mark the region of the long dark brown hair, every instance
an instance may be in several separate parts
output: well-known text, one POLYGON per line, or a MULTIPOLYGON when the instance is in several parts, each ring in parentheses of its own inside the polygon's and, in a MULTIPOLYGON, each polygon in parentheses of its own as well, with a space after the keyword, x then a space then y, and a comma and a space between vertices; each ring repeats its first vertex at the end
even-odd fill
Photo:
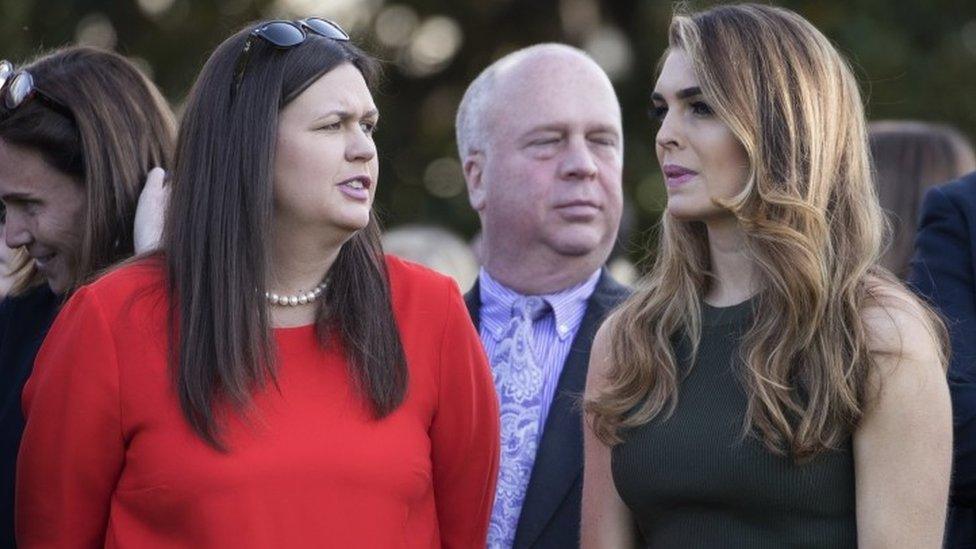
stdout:
MULTIPOLYGON (((109 266, 133 254, 133 225, 138 199, 148 173, 154 166, 169 167, 173 150, 176 126, 171 110, 155 86, 131 63, 117 54, 88 47, 68 47, 44 54, 22 68, 30 72, 37 87, 67 108, 71 117, 38 100, 32 100, 0 116, 0 140, 36 151, 47 164, 78 181, 85 188, 86 202, 81 249, 76 251, 73 288, 109 266)), ((22 252, 16 256, 10 268, 16 278, 10 294, 21 293, 41 281, 31 258, 22 252)))
MULTIPOLYGON (((376 62, 350 44, 312 35, 295 48, 278 49, 258 38, 253 44, 239 89, 234 90, 235 72, 250 26, 224 41, 206 62, 189 95, 177 145, 173 193, 162 240, 171 300, 171 367, 184 416, 197 434, 212 446, 222 450, 220 405, 227 404, 239 412, 246 408, 254 391, 275 379, 274 350, 264 292, 269 275, 270 239, 273 211, 273 166, 279 111, 322 75, 347 62, 358 68, 372 89, 377 77, 376 62)), ((380 419, 395 410, 403 400, 407 384, 406 361, 392 309, 388 280, 375 217, 371 215, 369 224, 343 245, 329 273, 331 282, 316 312, 316 332, 321 347, 336 343, 346 352, 350 373, 375 414, 380 419)))

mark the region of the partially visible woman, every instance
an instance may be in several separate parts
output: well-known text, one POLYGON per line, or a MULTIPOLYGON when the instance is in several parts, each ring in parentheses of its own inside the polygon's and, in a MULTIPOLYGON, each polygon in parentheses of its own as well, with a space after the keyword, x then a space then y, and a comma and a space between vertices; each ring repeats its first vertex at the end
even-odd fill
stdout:
POLYGON ((976 169, 976 153, 968 139, 956 129, 946 125, 906 120, 886 120, 869 123, 869 140, 881 208, 888 214, 892 226, 891 241, 880 263, 900 278, 906 279, 909 274, 922 197, 933 186, 948 182, 976 169))
POLYGON ((726 5, 673 17, 665 59, 651 97, 659 128, 655 148, 666 180, 668 199, 658 257, 643 286, 603 325, 594 342, 587 388, 583 522, 583 547, 940 547, 950 470, 951 418, 945 374, 944 329, 935 315, 878 263, 883 237, 883 218, 872 179, 863 109, 857 84, 846 62, 821 33, 796 13, 767 5, 726 5))
POLYGON ((171 112, 156 87, 125 59, 113 53, 82 47, 70 47, 45 54, 21 68, 0 60, 0 194, 5 216, 5 244, 15 251, 9 266, 13 280, 9 296, 0 303, 0 514, 0 546, 12 546, 15 465, 24 422, 21 410, 21 391, 31 371, 37 350, 66 295, 95 273, 134 253, 133 225, 142 185, 152 167, 169 165, 175 136, 175 123, 171 112))
POLYGON ((373 135, 379 116, 370 91, 375 65, 335 24, 319 19, 258 23, 225 40, 212 54, 190 92, 178 140, 171 199, 159 254, 132 262, 77 290, 49 332, 24 395, 27 422, 18 474, 18 539, 29 546, 211 547, 477 547, 485 544, 499 451, 498 403, 488 365, 456 284, 448 277, 383 254, 372 209, 379 169, 373 135))

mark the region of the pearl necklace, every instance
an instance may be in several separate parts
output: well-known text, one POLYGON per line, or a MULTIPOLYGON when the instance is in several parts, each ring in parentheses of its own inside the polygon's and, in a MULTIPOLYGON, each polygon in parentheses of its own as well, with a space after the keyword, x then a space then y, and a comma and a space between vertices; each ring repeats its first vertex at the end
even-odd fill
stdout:
POLYGON ((327 281, 323 281, 310 291, 304 292, 294 295, 280 295, 273 293, 265 292, 265 297, 271 306, 293 306, 303 305, 314 302, 324 291, 328 285, 327 281))

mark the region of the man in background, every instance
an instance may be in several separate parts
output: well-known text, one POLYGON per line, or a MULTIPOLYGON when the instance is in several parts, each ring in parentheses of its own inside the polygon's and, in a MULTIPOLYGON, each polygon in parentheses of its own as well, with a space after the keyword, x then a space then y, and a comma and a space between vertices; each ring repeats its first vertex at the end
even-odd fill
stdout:
POLYGON ((945 547, 949 549, 976 549, 976 171, 945 185, 932 188, 926 193, 922 203, 910 281, 913 287, 936 307, 947 323, 951 345, 948 378, 953 407, 954 425, 954 458, 945 547))
POLYGON ((541 44, 511 53, 485 69, 467 89, 457 115, 457 140, 471 205, 480 216, 483 238, 483 267, 466 301, 489 357, 501 404, 502 450, 498 484, 488 537, 489 548, 562 548, 578 546, 582 481, 582 422, 577 400, 583 391, 592 338, 607 313, 628 295, 628 290, 613 280, 603 268, 616 239, 621 217, 623 140, 619 102, 605 72, 582 51, 565 45, 541 44))

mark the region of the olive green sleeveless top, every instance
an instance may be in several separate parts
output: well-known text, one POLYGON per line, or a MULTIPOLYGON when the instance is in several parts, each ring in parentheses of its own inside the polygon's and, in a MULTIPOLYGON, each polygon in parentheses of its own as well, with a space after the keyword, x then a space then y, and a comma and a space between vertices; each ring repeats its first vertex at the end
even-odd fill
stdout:
POLYGON ((690 344, 683 337, 674 342, 680 369, 688 374, 681 382, 677 407, 668 419, 656 420, 624 433, 624 441, 612 450, 612 471, 616 489, 631 511, 647 548, 840 548, 856 546, 855 499, 853 457, 849 438, 840 450, 827 452, 799 465, 790 458, 775 455, 753 436, 742 436, 747 401, 739 375, 744 367, 739 352, 739 342, 751 324, 753 300, 730 307, 718 308, 703 305, 703 329, 698 355, 689 373, 690 344))

